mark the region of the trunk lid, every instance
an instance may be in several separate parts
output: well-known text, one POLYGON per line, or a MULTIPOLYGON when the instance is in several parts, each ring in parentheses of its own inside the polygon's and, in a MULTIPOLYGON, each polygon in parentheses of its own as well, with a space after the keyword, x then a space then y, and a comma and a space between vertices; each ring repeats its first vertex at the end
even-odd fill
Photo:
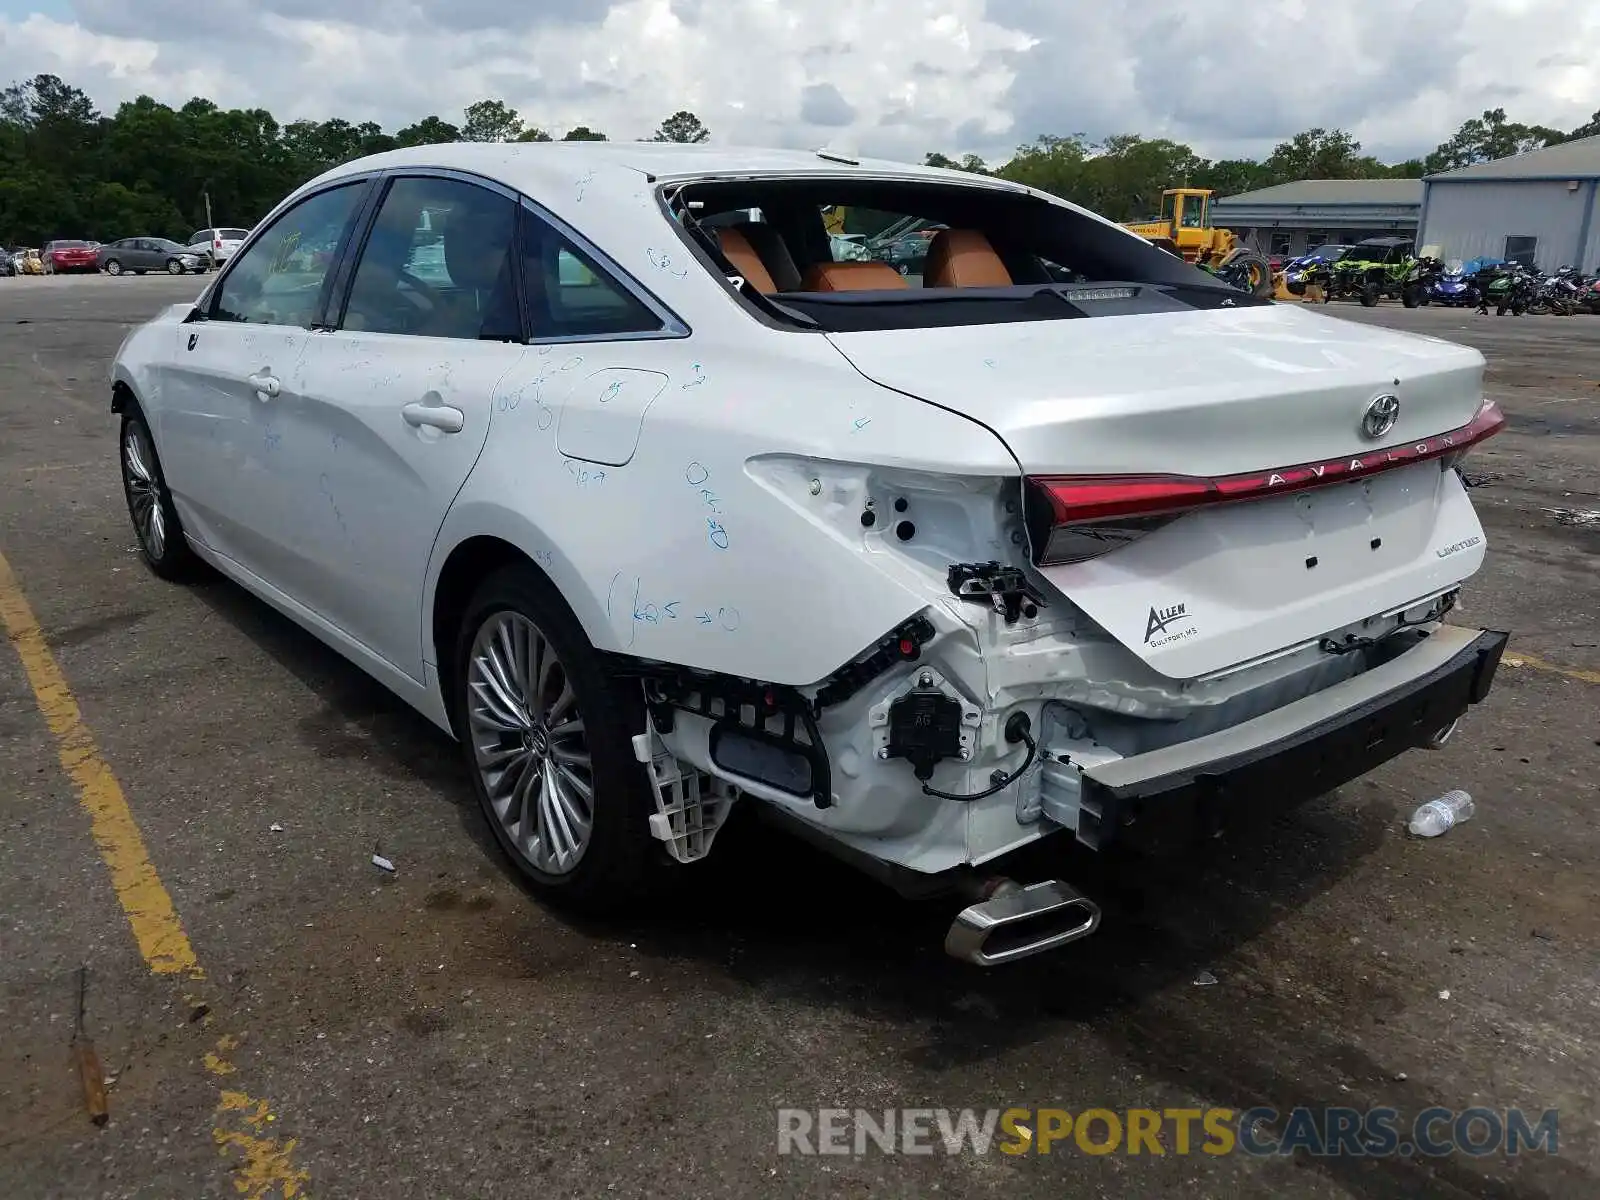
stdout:
POLYGON ((1481 528, 1458 478, 1435 460, 1361 476, 1389 448, 1406 447, 1471 424, 1480 406, 1483 357, 1470 348, 1274 305, 1209 311, 827 335, 860 372, 882 385, 969 416, 1001 436, 1027 476, 1166 475, 1215 479, 1342 459, 1349 482, 1197 509, 1095 559, 1040 569, 1051 584, 1154 669, 1172 678, 1191 678, 1257 659, 1444 590, 1475 572, 1485 552, 1481 528), (1400 398, 1394 425, 1376 439, 1364 433, 1363 418, 1377 396, 1400 398))

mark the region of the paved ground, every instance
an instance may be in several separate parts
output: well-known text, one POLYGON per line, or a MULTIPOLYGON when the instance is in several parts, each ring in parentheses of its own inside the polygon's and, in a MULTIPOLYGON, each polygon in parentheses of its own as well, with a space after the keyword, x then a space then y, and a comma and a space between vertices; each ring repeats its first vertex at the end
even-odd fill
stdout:
POLYGON ((1600 526, 1556 510, 1600 510, 1600 319, 1508 318, 1335 306, 1339 315, 1466 340, 1483 348, 1512 427, 1473 461, 1493 550, 1458 619, 1515 630, 1514 655, 1491 698, 1442 752, 1412 754, 1336 795, 1179 862, 1088 861, 1072 852, 1056 869, 1107 900, 1104 930, 1071 951, 1009 971, 978 975, 938 953, 947 908, 904 905, 809 852, 751 829, 731 829, 696 891, 646 922, 577 927, 534 904, 496 858, 445 739, 311 639, 225 583, 175 589, 137 563, 116 477, 105 371, 129 323, 199 289, 193 278, 0 280, 0 548, 44 634, 0 656, 0 997, 10 1035, 0 1045, 0 1196, 324 1197, 1076 1195, 1593 1197, 1600 1188, 1600 882, 1600 526), (1376 1159, 1112 1155, 796 1158, 776 1155, 777 1107, 1244 1107, 1559 1108, 1559 1155, 1376 1159), (87 1026, 113 1079, 108 1127, 89 1125, 68 1062, 76 966, 91 964, 87 1026), (1477 818, 1433 843, 1406 839, 1401 824, 1415 803, 1457 784, 1478 796, 1477 818), (141 874, 118 813, 130 814, 165 891, 141 874), (132 933, 179 940, 145 948, 174 972, 153 974, 132 933), (391 877, 369 863, 375 845, 399 868, 391 877), (190 946, 206 978, 183 971, 190 946))

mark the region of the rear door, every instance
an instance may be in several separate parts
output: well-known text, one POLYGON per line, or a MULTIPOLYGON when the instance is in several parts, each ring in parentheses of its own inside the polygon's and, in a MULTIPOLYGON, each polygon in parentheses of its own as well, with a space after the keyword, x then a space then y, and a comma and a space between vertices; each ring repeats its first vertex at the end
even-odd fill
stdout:
POLYGON ((362 179, 319 190, 283 212, 213 286, 205 309, 173 330, 176 341, 160 389, 156 434, 168 482, 187 528, 211 547, 272 584, 283 578, 286 560, 299 533, 289 522, 286 490, 298 486, 296 465, 308 451, 286 439, 283 415, 295 400, 295 372, 311 328, 321 318, 331 277, 332 257, 354 229, 371 181, 362 179))
POLYGON ((279 410, 294 485, 279 493, 283 520, 297 531, 292 550, 280 566, 285 590, 372 652, 416 680, 422 677, 421 607, 426 568, 437 532, 485 443, 498 383, 529 353, 523 339, 515 256, 517 202, 510 192, 443 174, 417 173, 391 177, 349 278, 348 296, 329 315, 334 328, 313 334, 296 372, 294 394, 279 410))

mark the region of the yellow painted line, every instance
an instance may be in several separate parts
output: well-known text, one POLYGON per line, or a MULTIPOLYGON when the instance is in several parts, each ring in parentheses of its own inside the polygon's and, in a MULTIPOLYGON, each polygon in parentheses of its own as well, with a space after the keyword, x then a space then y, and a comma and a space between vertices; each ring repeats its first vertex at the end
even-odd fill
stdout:
MULTIPOLYGON (((151 862, 142 837, 117 779, 95 744, 78 705, 7 560, 0 553, 0 619, 20 659, 42 715, 55 738, 62 768, 73 782, 90 820, 93 835, 144 960, 153 972, 204 981, 204 974, 170 897, 151 862)), ((277 1120, 268 1103, 234 1088, 221 1089, 215 1112, 213 1138, 220 1155, 232 1158, 233 1189, 245 1200, 303 1200, 310 1173, 293 1163, 297 1140, 268 1137, 268 1126, 277 1120)), ((238 1071, 228 1057, 240 1040, 226 1033, 202 1059, 205 1069, 220 1080, 238 1071)))
POLYGON ((1502 664, 1511 667, 1528 667, 1541 671, 1555 674, 1593 685, 1600 685, 1600 672, 1566 667, 1549 662, 1533 655, 1518 651, 1514 653, 1508 653, 1503 656, 1502 664))
POLYGON ((151 862, 142 837, 118 781, 98 749, 76 701, 8 562, 0 553, 0 617, 23 666, 39 708, 55 738, 61 766, 76 787, 81 804, 90 817, 93 837, 111 876, 112 885, 147 964, 158 974, 182 974, 201 979, 204 975, 170 897, 151 862))

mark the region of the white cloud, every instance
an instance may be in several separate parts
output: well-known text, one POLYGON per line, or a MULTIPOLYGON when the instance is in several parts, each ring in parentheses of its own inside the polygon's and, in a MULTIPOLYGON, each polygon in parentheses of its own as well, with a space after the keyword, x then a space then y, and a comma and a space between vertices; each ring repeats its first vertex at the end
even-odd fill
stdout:
MULTIPOLYGON (((1185 0, 1142 0, 1135 11, 1093 0, 690 0, 359 0, 182 0, 74 0, 63 10, 0 17, 0 82, 50 71, 85 89, 104 110, 144 92, 175 105, 199 93, 227 107, 266 107, 282 120, 339 116, 396 129, 433 112, 458 123, 463 106, 485 96, 503 98, 532 123, 558 132, 583 123, 622 138, 646 136, 670 111, 689 107, 708 124, 716 141, 786 145, 851 145, 863 152, 917 159, 929 149, 999 158, 1039 133, 1139 133, 1175 137, 1214 157, 1266 153, 1275 142, 1311 126, 1344 127, 1380 156, 1399 157, 1425 152, 1483 109, 1502 105, 1513 119, 1573 128, 1600 106, 1600 3, 1580 0, 1238 0, 1226 20, 1185 0)), ((19 11, 17 0, 0 0, 0 14, 19 11)))

